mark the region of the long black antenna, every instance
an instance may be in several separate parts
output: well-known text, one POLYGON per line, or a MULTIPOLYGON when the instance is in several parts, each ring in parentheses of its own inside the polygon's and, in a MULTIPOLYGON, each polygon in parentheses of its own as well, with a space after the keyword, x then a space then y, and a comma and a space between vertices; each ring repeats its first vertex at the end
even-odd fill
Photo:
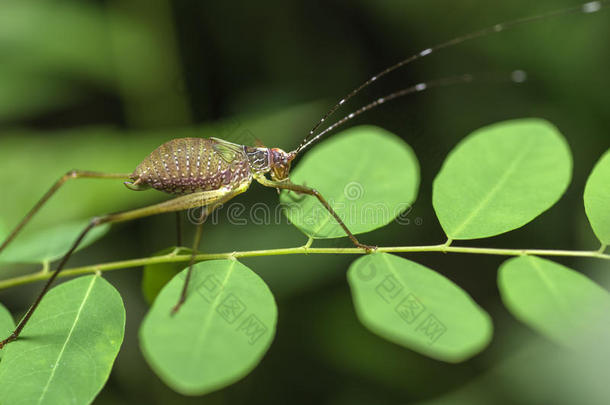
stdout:
MULTIPOLYGON (((382 77, 399 68, 439 50, 457 45, 474 39, 501 32, 519 25, 572 13, 594 13, 600 10, 610 2, 610 0, 597 0, 566 8, 532 16, 524 17, 495 25, 458 37, 421 51, 387 68, 373 76, 349 93, 335 104, 310 131, 308 135, 293 153, 297 154, 310 145, 331 129, 328 128, 336 128, 335 123, 319 134, 314 136, 315 131, 332 115, 344 104, 363 89, 382 77)), ((375 106, 365 109, 367 111, 375 106)), ((387 100, 389 96, 382 98, 387 100)), ((400 91, 391 95, 401 93, 400 91)), ((399 97, 399 95, 391 98, 399 97)), ((357 115, 365 111, 361 111, 357 115)))
POLYGON ((303 150, 325 134, 335 129, 356 117, 391 100, 411 94, 422 92, 429 89, 437 87, 442 87, 460 84, 466 84, 474 82, 487 81, 493 80, 496 81, 510 81, 516 83, 523 83, 527 78, 527 73, 521 70, 515 70, 508 75, 500 77, 497 75, 476 76, 472 74, 464 74, 456 76, 447 77, 419 83, 389 94, 361 107, 353 112, 345 116, 325 129, 306 143, 301 145, 300 149, 290 152, 295 154, 303 150))

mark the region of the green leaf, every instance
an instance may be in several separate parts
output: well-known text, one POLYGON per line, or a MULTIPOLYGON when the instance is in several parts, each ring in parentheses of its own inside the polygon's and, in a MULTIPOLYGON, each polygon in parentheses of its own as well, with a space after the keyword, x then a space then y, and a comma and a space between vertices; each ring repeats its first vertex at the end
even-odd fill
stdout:
POLYGON ((477 130, 462 141, 449 155, 434 182, 433 189, 433 205, 440 222, 447 236, 452 239, 472 239, 488 237, 504 233, 523 226, 548 209, 558 201, 565 191, 571 179, 572 161, 570 150, 564 138, 552 124, 540 119, 522 119, 499 123, 477 130))
MULTIPOLYGON (((10 313, 4 306, 0 304, 0 339, 3 339, 11 334, 15 328, 15 324, 13 319, 10 313)), ((3 350, 0 350, 0 360, 4 352, 3 350)))
MULTIPOLYGON (((158 294, 165 285, 185 267, 185 263, 181 262, 179 263, 169 263, 149 264, 145 266, 143 271, 142 290, 144 297, 149 304, 152 304, 158 294)), ((186 254, 191 253, 191 249, 171 247, 156 253, 151 256, 163 256, 175 252, 175 254, 186 254)))
MULTIPOLYGON (((63 257, 75 241, 78 236, 85 228, 88 224, 90 220, 59 224, 54 227, 31 231, 26 234, 20 235, 0 254, 0 263, 38 263, 46 261, 53 261, 63 257)), ((80 250, 90 245, 105 235, 110 227, 109 223, 95 227, 91 230, 76 250, 80 250)))
POLYGON ((257 275, 244 265, 234 260, 216 260, 195 264, 186 301, 176 315, 169 314, 180 296, 187 270, 180 273, 163 288, 143 322, 140 331, 140 343, 144 356, 157 375, 174 390, 185 395, 201 395, 234 383, 250 372, 259 362, 268 349, 275 333, 277 310, 273 296, 267 286, 257 275))
POLYGON ((468 294, 448 279, 433 270, 411 261, 385 253, 375 253, 363 257, 355 261, 349 268, 348 277, 357 314, 361 322, 373 332, 395 343, 430 357, 449 362, 458 362, 466 360, 484 349, 491 339, 493 327, 490 318, 486 312, 478 306, 468 294))
MULTIPOLYGON (((419 165, 411 148, 398 137, 380 128, 369 126, 360 126, 348 130, 322 143, 306 153, 303 159, 291 173, 291 180, 298 184, 305 184, 318 190, 330 204, 354 234, 368 232, 386 225, 411 206, 417 195, 419 183, 419 165)), ((316 238, 333 238, 345 236, 345 232, 314 196, 297 196, 293 193, 283 192, 280 199, 288 219, 307 235, 316 238)))
POLYGON ((499 269, 498 284, 503 301, 514 316, 549 338, 566 345, 578 345, 587 342, 595 342, 600 334, 609 336, 610 314, 610 294, 585 276, 569 268, 548 260, 531 256, 523 256, 506 261, 499 269))
POLYGON ((0 243, 4 242, 9 233, 9 232, 6 226, 0 217, 0 243))
POLYGON ((606 246, 610 245, 610 150, 608 150, 597 163, 588 179, 585 189, 584 198, 585 209, 592 227, 598 239, 606 246))
POLYGON ((38 405, 55 404, 88 404, 92 402, 107 380, 123 339, 125 322, 125 313, 121 297, 114 287, 99 276, 86 276, 64 283, 48 292, 24 329, 20 338, 6 347, 3 359, 0 363, 0 404, 38 405))

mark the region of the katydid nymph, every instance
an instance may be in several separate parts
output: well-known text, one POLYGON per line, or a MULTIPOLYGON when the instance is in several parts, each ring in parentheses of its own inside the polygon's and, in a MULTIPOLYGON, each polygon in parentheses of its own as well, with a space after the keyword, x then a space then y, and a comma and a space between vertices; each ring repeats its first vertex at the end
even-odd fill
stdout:
MULTIPOLYGON (((180 296, 176 298, 176 305, 167 311, 177 312, 187 297, 188 285, 201 237, 204 219, 214 210, 248 189, 252 182, 256 181, 267 187, 315 197, 338 223, 355 246, 367 252, 375 251, 375 247, 361 243, 345 224, 333 208, 315 188, 292 183, 289 176, 292 163, 301 153, 328 133, 359 115, 391 100, 434 87, 471 82, 476 79, 469 74, 422 82, 379 98, 347 115, 322 130, 317 131, 336 111, 362 90, 390 72, 442 49, 450 47, 478 38, 498 33, 519 25, 572 13, 593 13, 598 11, 610 1, 602 0, 502 23, 458 37, 421 51, 383 70, 369 79, 342 98, 322 117, 297 148, 289 152, 276 148, 240 145, 216 138, 184 138, 172 140, 160 146, 142 161, 132 173, 106 173, 78 170, 69 171, 57 181, 14 229, 0 246, 0 254, 10 244, 23 228, 58 189, 70 179, 87 178, 123 180, 129 189, 139 191, 151 188, 174 195, 172 199, 153 205, 133 210, 94 217, 78 236, 68 251, 60 261, 40 293, 12 334, 0 343, 0 348, 17 339, 41 301, 78 246, 92 229, 102 224, 117 223, 164 213, 175 212, 202 207, 202 212, 197 225, 189 267, 180 296)), ((513 75, 513 81, 521 81, 523 74, 513 75)))

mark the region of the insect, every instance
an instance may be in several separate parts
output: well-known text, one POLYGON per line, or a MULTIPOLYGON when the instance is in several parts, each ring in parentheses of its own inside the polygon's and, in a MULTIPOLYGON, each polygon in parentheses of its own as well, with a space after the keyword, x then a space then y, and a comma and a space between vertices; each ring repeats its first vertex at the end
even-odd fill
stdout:
POLYGON ((609 0, 595 1, 564 9, 502 23, 452 39, 433 47, 427 48, 383 70, 366 81, 337 102, 317 123, 297 148, 289 152, 276 148, 240 145, 216 138, 185 138, 172 140, 160 146, 142 161, 132 173, 106 173, 76 170, 68 172, 58 180, 13 230, 0 247, 0 254, 10 244, 23 228, 48 200, 69 180, 79 178, 112 179, 123 180, 129 189, 139 191, 151 188, 171 194, 173 198, 164 202, 137 209, 93 218, 76 239, 69 250, 63 257, 38 296, 12 334, 0 343, 0 348, 17 339, 45 295, 74 252, 85 237, 92 229, 102 224, 117 223, 169 212, 177 212, 193 208, 203 207, 194 240, 192 257, 182 291, 172 312, 177 312, 185 300, 196 253, 201 238, 203 220, 213 211, 231 199, 247 190, 254 180, 264 186, 316 197, 342 228, 355 246, 369 252, 376 247, 361 243, 348 228, 339 216, 319 192, 310 187, 292 183, 289 176, 292 162, 305 150, 328 133, 359 115, 394 99, 434 87, 474 81, 474 77, 469 74, 420 83, 379 98, 347 115, 322 130, 318 131, 335 112, 363 89, 387 74, 416 60, 443 49, 527 23, 570 13, 593 13, 599 11, 609 0))

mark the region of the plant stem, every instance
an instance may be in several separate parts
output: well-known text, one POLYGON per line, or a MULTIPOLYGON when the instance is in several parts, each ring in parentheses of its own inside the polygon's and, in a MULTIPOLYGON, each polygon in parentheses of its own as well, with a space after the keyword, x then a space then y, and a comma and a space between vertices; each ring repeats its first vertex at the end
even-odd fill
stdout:
MULTIPOLYGON (((436 252, 451 253, 513 256, 532 255, 539 256, 554 256, 592 258, 610 260, 610 254, 606 254, 602 251, 579 251, 532 249, 506 249, 451 246, 447 243, 437 245, 417 246, 378 247, 377 252, 400 253, 436 252)), ((304 246, 289 248, 258 250, 222 253, 208 253, 200 254, 195 257, 196 261, 250 257, 272 256, 302 254, 364 254, 363 249, 353 248, 312 248, 309 243, 304 246)), ((66 277, 115 270, 141 267, 154 264, 188 262, 191 258, 189 254, 177 254, 178 250, 165 255, 105 263, 63 270, 58 277, 66 277)), ((0 281, 0 290, 20 285, 48 279, 52 273, 47 271, 33 273, 0 281)))

